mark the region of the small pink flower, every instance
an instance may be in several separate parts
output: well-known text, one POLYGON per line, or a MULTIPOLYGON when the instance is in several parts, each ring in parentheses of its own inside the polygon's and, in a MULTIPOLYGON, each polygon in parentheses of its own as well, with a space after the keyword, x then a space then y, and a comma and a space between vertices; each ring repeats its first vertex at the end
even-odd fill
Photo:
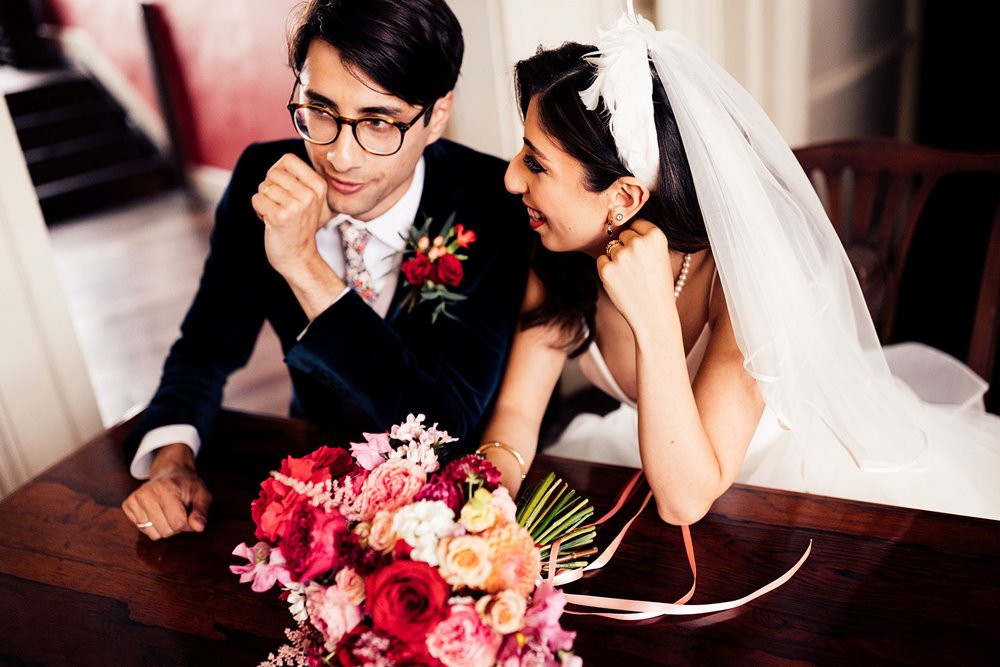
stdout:
POLYGON ((536 589, 524 618, 525 634, 532 633, 538 636, 539 640, 552 651, 561 650, 571 650, 576 633, 564 630, 559 623, 566 601, 564 593, 554 588, 550 582, 543 582, 536 589))
POLYGON ((253 582, 251 587, 254 592, 265 592, 278 582, 285 586, 291 585, 291 579, 284 565, 285 561, 280 552, 263 542, 259 542, 252 548, 242 543, 233 550, 233 555, 245 558, 250 562, 246 565, 234 565, 229 567, 232 573, 239 574, 241 583, 253 582))
POLYGON ((449 616, 434 627, 427 637, 426 642, 429 653, 448 667, 490 667, 494 664, 503 638, 482 622, 474 607, 463 604, 456 604, 451 607, 449 616))
POLYGON ((312 583, 306 588, 306 607, 308 611, 310 621, 323 636, 327 650, 333 650, 342 637, 352 630, 362 620, 362 614, 358 606, 350 602, 348 596, 336 586, 328 586, 312 583))
POLYGON ((426 236, 421 236, 417 243, 417 246, 420 251, 426 251, 430 245, 430 241, 429 237, 425 235, 426 236))
POLYGON ((391 511, 410 503, 426 482, 426 473, 420 466, 406 459, 393 459, 377 467, 366 480, 360 497, 360 508, 363 519, 372 519, 381 510, 391 511))
POLYGON ((393 425, 390 430, 390 438, 404 442, 410 442, 418 437, 426 429, 422 422, 426 419, 425 414, 419 414, 415 416, 411 413, 407 415, 407 419, 404 423, 397 425, 393 425))
POLYGON ((444 237, 440 235, 437 235, 433 241, 433 246, 435 247, 439 247, 444 245, 444 241, 445 241, 444 237))
POLYGON ((429 250, 427 255, 431 262, 433 262, 439 258, 447 255, 447 248, 443 246, 435 246, 429 250))
POLYGON ((363 433, 366 443, 351 443, 351 452, 360 466, 366 470, 372 470, 383 463, 386 459, 388 454, 392 452, 392 448, 389 442, 389 433, 374 434, 370 433, 363 433))

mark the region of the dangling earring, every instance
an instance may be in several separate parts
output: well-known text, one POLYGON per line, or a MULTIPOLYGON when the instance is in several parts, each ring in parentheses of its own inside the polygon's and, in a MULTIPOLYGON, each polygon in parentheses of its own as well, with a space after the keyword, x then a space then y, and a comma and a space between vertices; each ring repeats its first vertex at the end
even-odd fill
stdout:
MULTIPOLYGON (((609 237, 613 236, 614 229, 612 223, 610 213, 606 229, 607 234, 609 237)), ((620 211, 614 215, 614 221, 620 222, 623 220, 624 216, 620 211)))

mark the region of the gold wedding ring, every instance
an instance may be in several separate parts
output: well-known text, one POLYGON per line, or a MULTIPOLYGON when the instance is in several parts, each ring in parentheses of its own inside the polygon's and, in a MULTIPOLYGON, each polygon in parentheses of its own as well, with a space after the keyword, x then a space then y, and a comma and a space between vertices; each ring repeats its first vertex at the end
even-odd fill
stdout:
POLYGON ((138 523, 136 524, 137 528, 141 530, 144 529, 149 528, 153 526, 153 522, 151 521, 145 521, 147 522, 138 523))
POLYGON ((617 239, 612 239, 607 243, 605 252, 608 257, 611 258, 611 251, 614 247, 618 246, 623 245, 623 242, 617 239))
POLYGON ((270 187, 269 183, 265 182, 262 187, 261 190, 261 194, 266 196, 267 193, 270 187))

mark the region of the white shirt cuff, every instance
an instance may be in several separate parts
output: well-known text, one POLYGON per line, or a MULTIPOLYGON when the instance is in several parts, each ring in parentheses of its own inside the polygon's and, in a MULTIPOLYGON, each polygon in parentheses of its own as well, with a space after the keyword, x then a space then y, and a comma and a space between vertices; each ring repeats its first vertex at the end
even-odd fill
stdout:
POLYGON ((130 466, 130 472, 133 477, 139 480, 149 479, 151 466, 156 450, 170 444, 181 443, 189 446, 196 457, 201 445, 199 434, 194 426, 185 424, 176 424, 163 426, 150 430, 143 438, 130 466))
MULTIPOLYGON (((331 302, 330 307, 331 307, 344 297, 347 293, 351 291, 351 288, 348 286, 331 302)), ((307 331, 311 322, 300 332, 296 338, 296 341, 300 341, 307 331)))

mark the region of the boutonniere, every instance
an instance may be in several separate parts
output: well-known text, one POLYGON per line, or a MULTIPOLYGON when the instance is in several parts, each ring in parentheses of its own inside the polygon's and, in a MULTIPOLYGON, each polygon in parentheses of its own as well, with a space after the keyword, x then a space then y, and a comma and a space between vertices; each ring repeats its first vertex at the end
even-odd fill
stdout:
POLYGON ((461 224, 454 224, 455 216, 454 211, 449 217, 440 233, 432 239, 429 234, 432 219, 427 217, 421 226, 411 228, 407 239, 408 251, 414 255, 403 262, 401 268, 406 284, 411 289, 400 305, 410 314, 419 303, 437 302, 430 316, 433 324, 440 314, 456 320, 446 309, 449 304, 465 300, 467 296, 454 292, 450 289, 459 285, 464 277, 463 262, 469 257, 459 251, 466 250, 476 239, 475 232, 467 229, 461 224))

